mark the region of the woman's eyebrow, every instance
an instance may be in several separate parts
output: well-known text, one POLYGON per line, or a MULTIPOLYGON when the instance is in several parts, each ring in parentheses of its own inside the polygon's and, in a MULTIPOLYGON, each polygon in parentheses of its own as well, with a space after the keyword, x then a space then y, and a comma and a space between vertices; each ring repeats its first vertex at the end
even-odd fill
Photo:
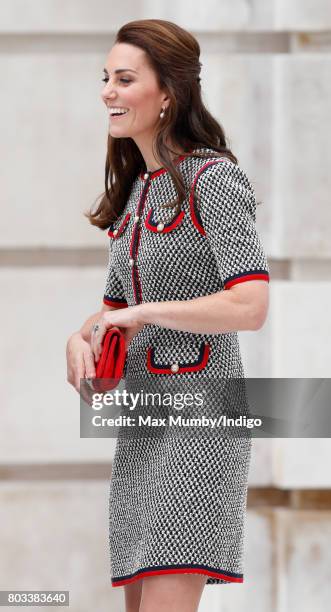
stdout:
MULTIPOLYGON (((126 68, 121 68, 123 69, 118 69, 114 71, 115 73, 115 74, 123 72, 129 71, 137 73, 137 71, 132 69, 126 68)), ((108 75, 108 72, 105 68, 103 69, 104 73, 108 75)))

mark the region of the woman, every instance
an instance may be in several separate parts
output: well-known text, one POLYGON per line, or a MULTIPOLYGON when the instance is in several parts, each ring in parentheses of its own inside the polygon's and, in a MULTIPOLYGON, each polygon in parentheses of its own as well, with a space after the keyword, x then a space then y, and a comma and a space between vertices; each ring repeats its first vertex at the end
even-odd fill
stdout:
MULTIPOLYGON (((124 375, 129 379, 167 387, 173 379, 179 382, 240 378, 244 376, 236 331, 260 329, 267 316, 269 268, 255 225, 256 201, 254 191, 246 175, 227 146, 223 129, 205 108, 201 98, 199 44, 191 34, 171 22, 151 19, 131 22, 121 28, 106 61, 102 98, 109 114, 109 126, 105 192, 96 210, 87 214, 91 224, 109 232, 110 254, 102 308, 85 322, 81 329, 70 337, 67 344, 68 380, 79 391, 81 377, 93 378, 106 330, 115 325, 124 331, 128 351, 124 375)), ((244 524, 251 442, 249 437, 188 440, 152 438, 126 440, 119 436, 113 464, 110 491, 110 546, 112 586, 124 586, 127 612, 171 611, 192 612, 197 610, 204 584, 226 584, 243 581, 242 567, 244 524)))

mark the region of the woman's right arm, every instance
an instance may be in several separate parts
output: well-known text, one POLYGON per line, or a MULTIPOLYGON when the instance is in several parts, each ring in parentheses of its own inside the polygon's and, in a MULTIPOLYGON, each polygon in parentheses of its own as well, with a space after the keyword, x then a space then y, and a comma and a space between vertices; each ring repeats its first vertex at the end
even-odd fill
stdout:
POLYGON ((90 344, 92 327, 100 318, 103 312, 116 309, 103 303, 101 311, 94 314, 89 317, 78 331, 74 332, 69 338, 66 347, 67 369, 67 381, 74 386, 74 387, 80 393, 80 379, 85 378, 94 378, 96 373, 95 370, 94 356, 90 344))

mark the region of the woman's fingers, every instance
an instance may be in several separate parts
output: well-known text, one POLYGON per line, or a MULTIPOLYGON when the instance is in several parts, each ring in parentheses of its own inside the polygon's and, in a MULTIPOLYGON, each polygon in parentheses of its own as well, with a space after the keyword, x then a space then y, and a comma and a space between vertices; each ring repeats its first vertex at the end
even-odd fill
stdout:
POLYGON ((80 360, 73 363, 71 362, 67 369, 67 380, 73 387, 74 385, 75 390, 79 391, 80 379, 80 378, 84 376, 85 369, 84 368, 83 361, 81 358, 80 360))
POLYGON ((78 334, 74 334, 68 341, 66 350, 67 362, 67 380, 76 390, 87 404, 92 405, 92 398, 93 392, 88 383, 87 378, 92 379, 95 375, 95 368, 93 354, 90 345, 78 334))
POLYGON ((91 339, 91 347, 94 360, 96 362, 100 359, 101 349, 103 339, 106 331, 105 321, 102 318, 98 320, 97 325, 97 329, 92 328, 91 339))
POLYGON ((78 359, 75 365, 74 378, 74 385, 76 390, 80 393, 80 382, 85 376, 85 366, 83 358, 83 355, 81 354, 78 359))
POLYGON ((87 377, 85 379, 81 381, 80 390, 80 395, 87 405, 92 406, 94 390, 90 387, 87 377))
POLYGON ((75 372, 76 376, 76 388, 81 397, 87 404, 91 406, 92 402, 92 397, 93 391, 90 387, 88 383, 87 379, 93 378, 95 374, 94 367, 94 362, 92 353, 89 348, 83 352, 77 368, 75 372))
POLYGON ((81 380, 80 389, 80 394, 83 399, 88 405, 92 406, 92 400, 93 390, 89 385, 87 379, 91 379, 95 378, 95 373, 96 375, 93 354, 89 347, 89 350, 84 351, 83 355, 84 365, 84 380, 81 380))
POLYGON ((96 331, 92 331, 91 338, 91 347, 95 362, 99 361, 102 351, 103 345, 103 341, 106 333, 110 328, 119 329, 119 328, 108 321, 105 315, 108 313, 104 313, 104 315, 97 321, 98 328, 96 331))
POLYGON ((84 342, 82 338, 79 337, 79 334, 73 334, 70 338, 67 343, 66 349, 67 367, 67 379, 70 384, 79 392, 80 382, 80 378, 85 377, 85 367, 83 357, 83 352, 81 346, 84 342))
POLYGON ((90 378, 95 377, 96 373, 94 358, 93 352, 91 350, 89 351, 85 351, 83 355, 84 358, 85 374, 84 374, 86 378, 90 378))

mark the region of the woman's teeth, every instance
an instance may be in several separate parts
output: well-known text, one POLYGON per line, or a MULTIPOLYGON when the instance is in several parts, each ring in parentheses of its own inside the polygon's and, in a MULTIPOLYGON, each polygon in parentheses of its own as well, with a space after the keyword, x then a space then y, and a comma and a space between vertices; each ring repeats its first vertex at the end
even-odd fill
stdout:
POLYGON ((117 109, 111 108, 110 107, 109 112, 111 117, 117 117, 125 115, 129 110, 130 109, 120 108, 117 109))

